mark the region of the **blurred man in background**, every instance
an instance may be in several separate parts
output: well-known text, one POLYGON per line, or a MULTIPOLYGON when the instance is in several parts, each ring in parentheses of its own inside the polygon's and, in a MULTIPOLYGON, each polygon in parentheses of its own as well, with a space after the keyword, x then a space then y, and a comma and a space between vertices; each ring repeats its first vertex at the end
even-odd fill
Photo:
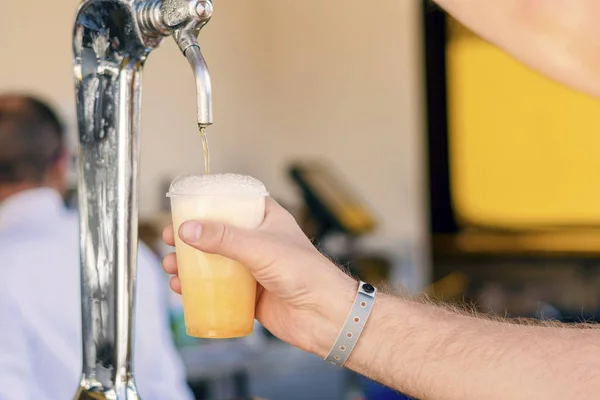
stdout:
MULTIPOLYGON (((68 155, 65 147, 63 127, 55 114, 47 105, 33 98, 16 95, 0 95, 0 400, 48 400, 72 398, 79 384, 82 365, 79 247, 78 217, 64 207, 62 196, 67 186, 68 155)), ((184 370, 171 339, 163 275, 158 263, 148 249, 140 245, 138 271, 136 352, 134 363, 139 390, 145 399, 191 399, 191 393, 186 385, 184 370)))

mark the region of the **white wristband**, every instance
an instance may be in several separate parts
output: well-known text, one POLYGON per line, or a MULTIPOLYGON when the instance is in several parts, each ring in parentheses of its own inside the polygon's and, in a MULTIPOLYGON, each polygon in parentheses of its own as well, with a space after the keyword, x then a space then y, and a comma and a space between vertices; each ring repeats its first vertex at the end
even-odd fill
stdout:
POLYGON ((374 304, 377 291, 372 285, 361 281, 359 284, 356 297, 346 321, 339 335, 330 352, 324 360, 330 363, 342 367, 352 352, 358 340, 369 317, 374 304))

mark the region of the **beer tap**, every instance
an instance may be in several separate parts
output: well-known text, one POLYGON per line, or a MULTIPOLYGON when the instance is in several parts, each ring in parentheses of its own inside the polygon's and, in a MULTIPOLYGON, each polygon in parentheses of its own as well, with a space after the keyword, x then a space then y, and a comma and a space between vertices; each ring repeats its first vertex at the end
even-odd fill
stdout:
POLYGON ((197 40, 198 31, 210 20, 213 10, 212 1, 205 0, 84 0, 77 13, 73 34, 74 68, 79 140, 78 150, 81 278, 83 368, 80 384, 75 399, 139 399, 132 368, 135 288, 138 235, 137 228, 138 200, 137 195, 138 145, 140 125, 141 77, 143 66, 150 52, 157 47, 166 36, 172 36, 192 67, 197 89, 197 118, 200 128, 212 124, 212 107, 210 77, 197 40))

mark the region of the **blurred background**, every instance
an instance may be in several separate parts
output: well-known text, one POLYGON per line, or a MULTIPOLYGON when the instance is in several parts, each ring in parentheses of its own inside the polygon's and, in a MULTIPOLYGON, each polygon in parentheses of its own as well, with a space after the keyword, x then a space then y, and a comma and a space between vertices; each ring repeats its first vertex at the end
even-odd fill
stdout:
MULTIPOLYGON (((264 182, 272 195, 295 214, 308 235, 318 239, 321 248, 362 278, 449 301, 471 301, 483 312, 576 322, 595 319, 599 299, 600 219, 600 159, 594 151, 600 147, 598 101, 562 88, 531 71, 423 1, 378 0, 376 8, 356 0, 251 0, 215 1, 215 15, 199 37, 213 79, 215 122, 208 132, 212 155, 212 171, 251 174, 264 182)), ((325 365, 321 360, 282 344, 257 325, 256 333, 245 339, 223 341, 193 340, 184 333, 179 297, 172 294, 169 303, 173 336, 187 367, 188 382, 200 400, 255 395, 273 400, 316 399, 398 399, 403 398, 360 377, 325 365)), ((143 77, 140 196, 140 236, 161 256, 172 250, 161 245, 158 233, 170 220, 165 194, 170 180, 181 174, 202 172, 202 148, 195 121, 195 90, 190 68, 170 38, 148 58, 143 77)), ((58 109, 75 138, 75 116, 71 40, 76 0, 37 3, 35 14, 28 2, 5 0, 0 15, 0 91, 23 91, 44 97, 58 109), (35 51, 22 43, 36 43, 35 51)))

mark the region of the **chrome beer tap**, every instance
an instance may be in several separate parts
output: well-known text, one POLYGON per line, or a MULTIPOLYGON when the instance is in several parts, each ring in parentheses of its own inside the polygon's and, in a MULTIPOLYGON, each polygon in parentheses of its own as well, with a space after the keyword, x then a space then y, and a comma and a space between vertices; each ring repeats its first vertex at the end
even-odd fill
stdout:
POLYGON ((210 0, 84 0, 76 16, 73 40, 79 143, 78 165, 79 175, 78 191, 79 195, 83 361, 82 378, 75 399, 140 399, 132 372, 135 285, 138 237, 137 228, 138 202, 137 198, 138 146, 140 123, 141 73, 148 54, 160 44, 164 36, 172 36, 191 65, 196 82, 198 125, 204 128, 212 123, 212 107, 210 78, 197 41, 198 32, 210 19, 213 8, 210 0))

